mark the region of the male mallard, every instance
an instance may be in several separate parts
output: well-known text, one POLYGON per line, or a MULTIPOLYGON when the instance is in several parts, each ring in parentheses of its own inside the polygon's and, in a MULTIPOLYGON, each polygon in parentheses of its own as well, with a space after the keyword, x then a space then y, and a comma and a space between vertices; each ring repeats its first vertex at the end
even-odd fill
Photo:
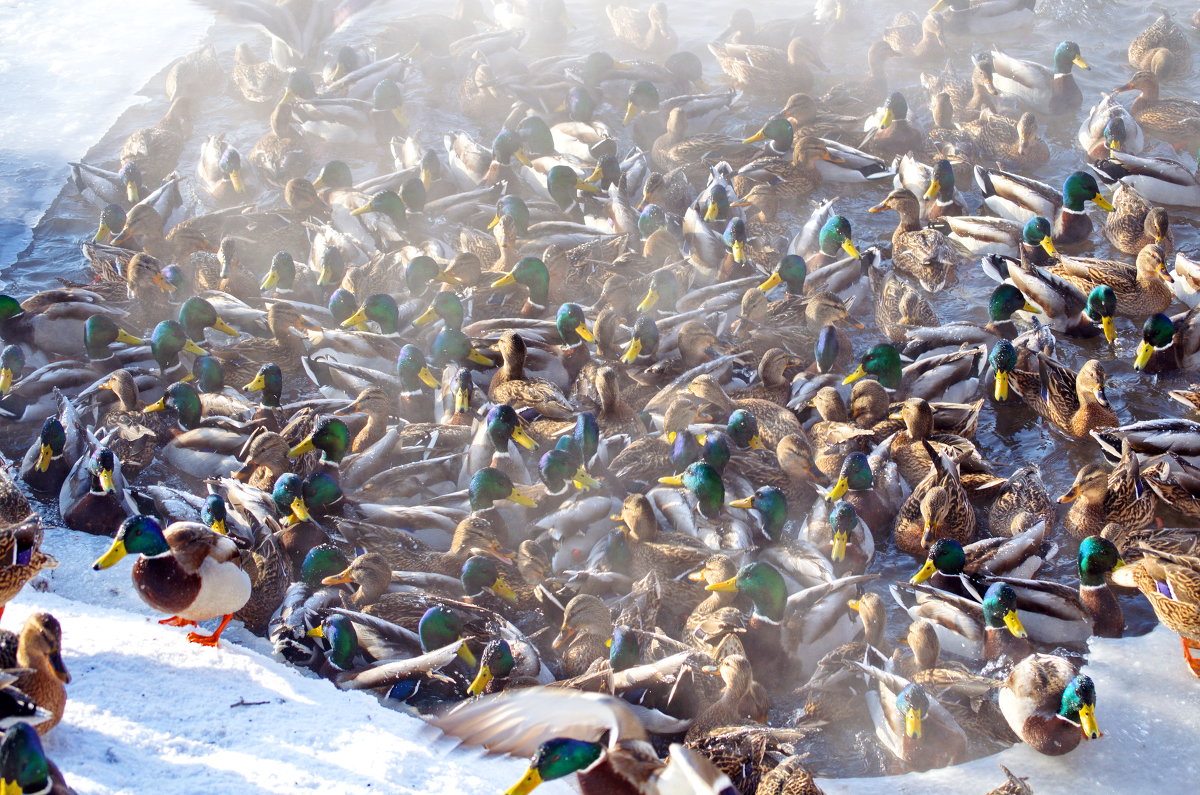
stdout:
POLYGON ((1090 166, 1106 183, 1116 183, 1133 188, 1148 202, 1188 207, 1200 207, 1200 180, 1189 155, 1183 155, 1184 162, 1168 156, 1148 156, 1112 150, 1105 158, 1094 161, 1090 166))
POLYGON ((842 380, 844 385, 871 374, 887 389, 894 391, 894 398, 919 397, 928 400, 941 399, 950 402, 961 402, 974 397, 986 352, 985 346, 971 347, 946 354, 931 355, 921 358, 902 368, 900 353, 893 345, 879 343, 866 351, 857 369, 842 380))
POLYGON ((937 14, 943 21, 945 30, 961 35, 986 36, 1009 33, 1017 29, 1030 27, 1036 20, 1036 3, 1032 0, 940 0, 930 9, 930 13, 937 14))
POLYGON ((1082 105, 1082 94, 1072 73, 1072 66, 1091 70, 1080 54, 1080 48, 1075 42, 1063 41, 1057 47, 1054 53, 1054 71, 1039 63, 1018 59, 996 49, 991 51, 994 68, 993 83, 1002 96, 1010 95, 1040 112, 1056 115, 1074 112, 1082 105))
POLYGON ((931 462, 927 476, 914 487, 912 493, 900 508, 894 533, 895 545, 902 551, 915 556, 924 555, 934 541, 942 537, 951 537, 963 543, 971 540, 975 534, 976 526, 974 511, 962 486, 957 461, 945 452, 936 451, 924 441, 927 455, 931 462))
POLYGON ((687 390, 693 395, 714 406, 721 412, 727 415, 741 407, 752 414, 758 422, 763 444, 772 449, 787 435, 801 433, 803 429, 798 420, 790 410, 772 401, 755 398, 733 398, 729 396, 714 377, 710 375, 701 375, 694 378, 687 390))
POLYGON ((1107 377, 1101 363, 1091 359, 1076 373, 1056 360, 1039 352, 1022 349, 1021 359, 1011 343, 1001 339, 993 348, 989 359, 996 373, 995 394, 998 400, 1007 400, 1009 385, 1038 414, 1065 433, 1077 438, 1083 438, 1093 429, 1119 425, 1105 393, 1107 377), (1038 367, 1036 372, 1027 368, 1038 367))
POLYGON ((1081 171, 1073 172, 1065 181, 1061 193, 1044 183, 1010 172, 976 166, 974 172, 976 182, 984 196, 984 205, 999 216, 1024 224, 1036 216, 1053 218, 1053 240, 1056 246, 1069 246, 1082 243, 1089 238, 1092 230, 1092 222, 1085 212, 1085 203, 1090 200, 1108 212, 1114 208, 1100 193, 1099 187, 1092 175, 1081 171))
POLYGON ((908 118, 908 104, 902 93, 893 92, 867 121, 864 128, 867 134, 860 145, 866 151, 886 158, 897 157, 911 151, 919 152, 925 148, 926 141, 924 132, 913 125, 908 118))
POLYGON ((181 627, 221 616, 222 622, 212 634, 189 633, 187 640, 209 646, 216 646, 233 613, 246 604, 251 594, 250 579, 239 565, 239 551, 231 539, 195 522, 176 522, 163 529, 153 517, 137 515, 129 517, 121 525, 109 550, 92 565, 95 570, 109 568, 130 553, 141 553, 132 570, 132 577, 141 599, 152 608, 172 616, 159 622, 181 627))
POLYGON ((966 755, 967 736, 952 715, 923 686, 913 683, 901 676, 858 661, 849 661, 852 666, 864 672, 867 677, 876 681, 877 689, 867 694, 867 704, 879 741, 892 755, 913 770, 922 771, 945 767, 962 761, 966 755))
POLYGON ((919 200, 911 191, 903 188, 892 192, 880 203, 870 208, 870 212, 875 213, 888 209, 896 211, 899 217, 898 224, 892 236, 892 259, 897 270, 918 280, 923 288, 930 292, 938 292, 948 283, 956 280, 956 269, 961 259, 944 235, 934 228, 921 228, 919 200))
POLYGON ((1145 131, 1173 145, 1188 151, 1194 151, 1200 143, 1200 102, 1191 99, 1177 98, 1159 98, 1159 79, 1151 71, 1138 71, 1124 86, 1115 89, 1114 93, 1130 90, 1140 92, 1129 110, 1145 131))
POLYGON ((76 289, 56 289, 37 293, 20 303, 8 295, 0 295, 0 337, 10 344, 25 344, 36 350, 62 357, 78 357, 84 335, 84 327, 88 319, 97 314, 107 315, 117 322, 127 315, 123 310, 107 305, 101 296, 91 291, 76 289))
MULTIPOLYGON (((669 760, 664 764, 650 745, 648 731, 623 701, 613 696, 558 688, 535 687, 466 702, 436 721, 439 728, 465 742, 486 747, 491 752, 531 756, 530 767, 520 781, 508 790, 514 795, 526 795, 541 783, 577 772, 580 789, 586 795, 626 791, 659 794, 681 791, 712 795, 734 789, 730 780, 702 755, 677 744, 671 746, 669 760), (495 720, 501 719, 510 729, 498 730, 495 720), (607 746, 598 741, 607 733, 607 746)), ((668 719, 652 727, 658 731, 677 731, 687 724, 668 719)))
POLYGON ((1139 155, 1145 147, 1144 134, 1140 126, 1126 107, 1115 100, 1115 93, 1101 93, 1101 98, 1091 110, 1081 125, 1077 134, 1077 141, 1090 160, 1106 157, 1111 150, 1124 151, 1139 155))
POLYGON ((1097 739, 1100 735, 1095 716, 1096 696, 1095 686, 1090 677, 1078 673, 1076 667, 1065 658, 1038 653, 1028 656, 1013 668, 999 693, 999 705, 1011 729, 1026 743, 1042 754, 1061 755, 1073 750, 1082 738, 1097 739))
POLYGON ((118 524, 131 513, 131 504, 117 457, 106 447, 97 444, 90 452, 75 462, 59 492, 59 510, 67 527, 98 535, 109 535, 118 524))
POLYGON ((61 721, 67 698, 65 685, 72 680, 62 659, 62 632, 59 620, 47 613, 33 613, 28 616, 18 635, 6 630, 0 630, 0 665, 7 669, 19 669, 21 673, 14 684, 16 688, 29 697, 41 708, 49 712, 49 718, 36 726, 38 735, 44 735, 61 721))
POLYGON ((914 620, 925 619, 932 621, 941 647, 945 650, 974 661, 992 661, 1004 658, 1017 662, 1031 651, 1027 633, 1017 609, 1017 592, 1008 583, 996 581, 989 586, 979 602, 925 585, 898 583, 890 587, 893 598, 914 620))
MULTIPOLYGON (((1116 294, 1112 288, 1103 284, 1097 286, 1086 295, 1076 286, 1045 268, 1034 265, 1024 256, 1020 259, 989 253, 981 261, 985 272, 998 281, 1009 283, 1017 287, 1030 303, 1050 320, 1053 328, 1071 336, 1088 337, 1097 336, 1097 322, 1109 343, 1115 341, 1115 327, 1112 321, 1116 310, 1116 294)), ((1030 232, 1030 225, 1026 224, 1026 233, 1030 232)), ((1022 242, 1022 255, 1026 249, 1022 242)))
POLYGON ((1134 368, 1149 373, 1157 373, 1192 369, 1200 352, 1200 310, 1194 308, 1173 318, 1163 314, 1153 315, 1144 322, 1141 340, 1134 361, 1134 368))

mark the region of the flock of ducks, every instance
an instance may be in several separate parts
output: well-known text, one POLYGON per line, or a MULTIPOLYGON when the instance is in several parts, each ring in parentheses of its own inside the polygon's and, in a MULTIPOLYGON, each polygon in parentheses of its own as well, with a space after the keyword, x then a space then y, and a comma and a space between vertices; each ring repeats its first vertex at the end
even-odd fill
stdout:
MULTIPOLYGON (((72 184, 97 217, 87 279, 24 298, 0 297, 0 411, 29 441, 20 463, 0 472, 0 604, 54 562, 33 506, 55 502, 65 527, 114 539, 95 570, 134 555, 133 585, 171 627, 220 622, 187 638, 214 647, 232 620, 269 637, 284 660, 426 716, 460 741, 533 760, 512 794, 576 772, 583 792, 813 793, 817 739, 871 720, 888 772, 942 768, 1020 740, 1049 755, 1100 737, 1096 705, 1105 688, 1077 668, 1089 637, 1122 635, 1121 594, 1142 593, 1200 675, 1200 535, 1163 527, 1159 515, 1200 517, 1200 423, 1172 416, 1121 424, 1097 358, 1074 370, 1058 356, 1064 346, 1113 344, 1116 316, 1145 321, 1132 367, 1147 374, 1192 373, 1200 353, 1200 263, 1174 250, 1168 209, 1200 207, 1200 102, 1172 95, 1191 69, 1191 33, 1165 14, 1129 44, 1130 79, 1092 105, 1075 80, 1088 48, 1067 40, 1034 62, 978 46, 995 35, 1042 25, 1035 0, 942 0, 923 17, 902 12, 863 53, 863 75, 829 76, 816 41, 860 41, 870 22, 855 2, 820 2, 812 17, 761 23, 741 8, 700 57, 680 48, 665 3, 605 8, 613 54, 564 48, 575 25, 560 0, 462 1, 451 14, 401 15, 391 3, 253 0, 210 4, 271 44, 196 52, 171 66, 161 120, 132 134, 107 163, 72 163, 72 184), (982 415, 1026 412, 1093 459, 1077 472, 1062 522, 1034 464, 1000 475, 976 436, 982 415), (869 247, 827 196, 850 188, 897 221, 891 239, 869 247), (1079 168, 1055 187, 1026 175, 1052 157, 1041 124, 1078 126, 1079 168), (994 278, 985 324, 940 321, 938 294, 972 283, 972 274, 994 278), (227 104, 253 116, 257 142, 221 131, 227 104), (1065 583, 1038 576, 1064 548, 1078 551, 1065 583), (911 555, 912 579, 882 585, 881 566, 911 555), (1102 235, 1126 260, 1077 256, 1102 235), (888 89, 918 75, 926 99, 888 89), (932 127, 913 118, 927 99, 932 127), (477 132, 445 128, 451 114, 477 132)), ((3 638, 1 792, 70 792, 37 739, 62 719, 68 681, 58 621, 40 612, 3 638)), ((1200 386, 1170 392, 1189 412, 1200 408, 1200 386)), ((1008 771, 1003 793, 1030 790, 1008 771)))

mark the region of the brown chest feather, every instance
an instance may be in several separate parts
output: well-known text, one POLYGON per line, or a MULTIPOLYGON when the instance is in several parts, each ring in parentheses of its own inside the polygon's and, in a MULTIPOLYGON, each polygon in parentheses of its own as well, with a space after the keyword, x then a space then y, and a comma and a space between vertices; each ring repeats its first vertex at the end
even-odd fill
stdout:
POLYGON ((139 558, 134 565, 133 574, 134 582, 143 601, 156 610, 166 613, 177 614, 191 605, 200 591, 201 579, 198 573, 189 573, 182 568, 173 556, 167 555, 161 557, 139 558))

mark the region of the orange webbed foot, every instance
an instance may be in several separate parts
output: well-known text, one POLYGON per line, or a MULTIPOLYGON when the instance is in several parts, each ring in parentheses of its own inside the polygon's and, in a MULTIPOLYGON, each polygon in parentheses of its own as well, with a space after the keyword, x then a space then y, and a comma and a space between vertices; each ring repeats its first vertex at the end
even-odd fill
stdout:
POLYGON ((1181 638, 1185 659, 1192 673, 1200 679, 1200 659, 1192 654, 1192 650, 1200 650, 1200 643, 1185 638, 1181 638))
POLYGON ((196 622, 177 616, 173 616, 168 618, 160 620, 158 624, 163 625, 180 627, 187 626, 196 626, 196 622))
POLYGON ((228 614, 223 616, 220 624, 214 632, 210 635, 205 635, 195 632, 189 633, 188 640, 191 642, 210 647, 216 647, 219 643, 220 637, 223 632, 232 619, 232 614, 228 614))

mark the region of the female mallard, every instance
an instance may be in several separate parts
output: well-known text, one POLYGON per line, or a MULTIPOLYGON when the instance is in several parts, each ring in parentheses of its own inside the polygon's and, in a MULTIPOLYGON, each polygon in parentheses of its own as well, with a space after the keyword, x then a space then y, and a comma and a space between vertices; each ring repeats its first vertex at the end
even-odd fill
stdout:
POLYGON ((1020 357, 1011 343, 1002 340, 994 346, 989 359, 996 373, 995 393, 998 400, 1006 400, 1009 386, 1038 414, 1065 433, 1077 438, 1084 438, 1093 429, 1119 425, 1105 393, 1107 377, 1101 363, 1091 359, 1076 373, 1056 360, 1043 354, 1023 348, 1020 357), (1025 369, 1036 366, 1038 370, 1025 369))
POLYGON ((1122 585, 1132 581, 1148 600, 1160 621, 1181 637, 1185 660, 1193 674, 1200 677, 1200 661, 1192 652, 1200 648, 1200 558, 1193 554, 1186 554, 1152 538, 1139 544, 1144 557, 1119 572, 1118 578, 1122 585))
POLYGON ((1075 42, 1065 41, 1059 44, 1054 53, 1054 67, 1053 71, 1041 64, 1016 58, 996 49, 991 51, 994 68, 993 83, 1002 96, 1007 95, 1012 96, 1040 112, 1056 115, 1074 112, 1082 106, 1082 94, 1072 73, 1073 66, 1091 70, 1080 54, 1080 48, 1075 42))
POLYGON ((1105 158, 1096 161, 1090 165, 1105 182, 1116 183, 1134 188, 1146 201, 1164 204, 1188 207, 1200 207, 1200 178, 1188 155, 1183 156, 1184 162, 1169 156, 1147 156, 1112 150, 1105 158))
MULTIPOLYGON (((806 136, 799 139, 788 154, 782 155, 771 153, 756 158, 742 165, 734 176, 732 185, 744 197, 730 206, 754 206, 768 222, 775 218, 779 199, 791 199, 809 195, 821 185, 824 177, 815 164, 819 161, 838 163, 844 162, 830 151, 828 144, 818 138, 806 136), (764 193, 768 187, 773 190, 764 193)), ((774 117, 764 128, 780 123, 789 124, 784 118, 774 117)))
POLYGON ((976 526, 974 511, 962 486, 957 461, 948 454, 934 450, 927 442, 923 442, 931 464, 926 477, 915 486, 912 493, 900 508, 893 537, 898 549, 914 556, 924 556, 930 545, 939 538, 950 537, 962 543, 970 541, 975 534, 976 526))
POLYGON ((806 40, 797 36, 788 42, 786 50, 764 45, 727 42, 710 42, 707 47, 716 59, 719 66, 737 88, 754 94, 775 97, 784 97, 796 92, 805 92, 811 89, 813 82, 811 67, 821 66, 820 59, 806 40))
POLYGON ((16 596, 24 585, 41 570, 56 568, 58 564, 56 559, 40 549, 44 533, 38 516, 27 516, 23 521, 0 528, 0 560, 6 561, 0 567, 0 617, 3 613, 4 606, 16 596))
POLYGON ((1112 203, 1115 211, 1106 217, 1105 236, 1116 249, 1126 254, 1137 254, 1147 245, 1158 242, 1168 254, 1173 247, 1173 237, 1169 229, 1170 221, 1167 211, 1163 207, 1152 206, 1133 188, 1120 183, 1114 188, 1112 203))
POLYGON ((1058 503, 1071 503, 1071 507, 1064 519, 1065 528, 1076 537, 1098 535, 1108 523, 1115 523, 1131 529, 1142 529, 1155 520, 1156 500, 1153 490, 1147 490, 1142 478, 1136 455, 1127 445, 1122 458, 1110 473, 1098 464, 1089 464, 1080 469, 1070 489, 1058 498, 1058 503))
POLYGON ((1011 729, 1027 744, 1039 752, 1048 755, 1062 755, 1074 749, 1082 738, 1097 739, 1100 735, 1095 715, 1096 691, 1091 678, 1078 672, 1074 665, 1062 657, 1037 653, 1029 655, 1013 668, 999 693, 999 705, 1011 729))
POLYGON ((1117 302, 1116 312, 1131 317, 1142 317, 1162 312, 1173 302, 1174 296, 1170 286, 1173 278, 1167 267, 1162 246, 1157 243, 1149 243, 1138 253, 1135 265, 1131 266, 1126 262, 1085 258, 1060 257, 1058 264, 1047 269, 1051 273, 1064 279, 1086 294, 1098 286, 1107 285, 1115 292, 1117 302))
POLYGON ((1146 132, 1184 150, 1193 151, 1200 145, 1200 102, 1191 99, 1177 98, 1159 98, 1159 79, 1151 72, 1143 70, 1138 72, 1123 86, 1115 90, 1114 93, 1131 90, 1140 92, 1130 109, 1133 116, 1146 132))
POLYGON ((626 44, 646 53, 672 53, 678 49, 678 39, 668 20, 667 4, 655 1, 646 11, 622 5, 606 5, 605 11, 613 31, 617 38, 626 44))
POLYGON ((727 415, 740 408, 749 412, 757 419, 763 444, 772 449, 787 435, 802 433, 803 429, 799 421, 791 411, 772 401, 755 398, 735 399, 726 394, 718 381, 712 375, 700 375, 695 378, 688 387, 690 393, 714 406, 727 415))
POLYGON ((1085 202, 1091 201, 1110 213, 1114 208, 1102 195, 1094 177, 1086 172, 1076 171, 1065 180, 1061 194, 1046 184, 1020 175, 996 169, 989 170, 976 165, 974 172, 976 182, 984 196, 984 205, 997 215, 1024 224, 1036 216, 1054 219, 1052 237, 1056 246, 1071 246, 1087 241, 1092 232, 1092 222, 1085 212, 1085 202))
POLYGON ((152 185, 158 184, 172 172, 177 169, 187 136, 191 133, 194 104, 190 98, 180 96, 175 99, 158 123, 152 126, 138 129, 130 135, 122 145, 120 156, 122 165, 131 162, 136 164, 148 183, 152 185))
POLYGON ((1150 71, 1157 77, 1164 80, 1187 74, 1191 67, 1191 55, 1189 41, 1181 26, 1174 21, 1172 12, 1164 9, 1162 14, 1148 27, 1137 35, 1130 43, 1128 50, 1128 63, 1136 69, 1150 71))
POLYGON ((925 442, 930 442, 935 451, 947 450, 955 456, 961 469, 972 472, 987 471, 987 467, 979 457, 979 452, 971 441, 958 435, 934 432, 934 418, 933 409, 927 401, 919 398, 909 398, 891 418, 903 420, 904 427, 893 435, 888 449, 892 460, 896 463, 901 476, 913 487, 928 475, 930 463, 925 442))
POLYGON ((899 222, 892 236, 892 259, 897 270, 918 280, 923 288, 930 292, 938 292, 948 283, 956 280, 955 270, 961 259, 944 235, 935 229, 921 227, 919 200, 909 189, 899 189, 891 192, 881 203, 870 208, 870 212, 875 213, 890 209, 896 211, 899 217, 899 222))
POLYGON ((1017 167, 1034 167, 1043 165, 1048 162, 1050 154, 1046 141, 1039 136, 1037 120, 1033 113, 1027 112, 1015 120, 986 110, 976 122, 964 125, 964 129, 972 138, 981 151, 980 156, 992 158, 1017 167))
POLYGON ((1034 465, 1026 465, 1017 469, 1007 480, 990 508, 988 522, 989 533, 994 536, 1008 537, 1017 535, 1039 521, 1044 523, 1046 532, 1053 528, 1056 516, 1054 506, 1042 481, 1039 470, 1034 465))
POLYGON ((914 286, 889 271, 884 275, 882 283, 877 286, 875 306, 876 324, 889 341, 898 344, 903 342, 910 331, 927 327, 937 327, 939 323, 934 308, 914 286))
POLYGON ((567 676, 577 676, 587 671, 593 662, 608 655, 608 642, 611 638, 613 629, 611 614, 607 606, 598 598, 589 594, 580 594, 569 601, 564 609, 560 632, 553 641, 553 648, 558 651, 567 676))
POLYGON ((900 56, 917 61, 939 61, 945 59, 947 46, 942 34, 942 23, 940 18, 930 13, 921 18, 910 10, 896 15, 884 32, 883 38, 900 56))
MULTIPOLYGON (((439 728, 467 743, 483 746, 491 752, 530 756, 530 767, 520 781, 508 790, 515 795, 526 795, 542 782, 578 773, 578 784, 584 795, 635 792, 665 795, 678 789, 705 795, 714 795, 734 788, 730 780, 700 753, 672 744, 670 757, 664 764, 650 744, 647 729, 622 700, 612 696, 560 688, 535 687, 466 702, 436 721, 439 728), (509 727, 503 730, 495 728, 498 717, 509 727), (608 733, 607 745, 599 742, 608 733)), ((656 730, 677 731, 687 724, 667 719, 656 730)))
POLYGON ((65 685, 72 680, 62 659, 62 633, 59 621, 49 613, 33 613, 28 616, 18 635, 6 630, 0 630, 0 664, 6 669, 21 669, 21 673, 14 684, 16 688, 29 697, 41 708, 49 712, 49 718, 36 726, 38 735, 44 735, 61 721, 67 699, 65 685))
POLYGON ((525 371, 526 355, 526 342, 517 332, 509 330, 502 335, 497 345, 503 358, 503 364, 492 377, 488 391, 489 398, 497 403, 507 403, 516 407, 528 407, 534 409, 547 418, 559 420, 570 419, 573 415, 573 409, 560 387, 544 379, 528 377, 525 371))
POLYGON ((121 525, 109 550, 92 565, 95 570, 109 568, 130 553, 141 553, 132 570, 132 578, 142 600, 153 609, 172 616, 159 622, 181 627, 220 617, 222 622, 212 634, 189 633, 188 641, 215 647, 234 613, 247 603, 251 594, 250 579, 239 565, 239 550, 232 540, 197 522, 175 522, 163 530, 152 516, 130 516, 121 525))
POLYGON ((1189 371, 1196 365, 1200 351, 1200 310, 1194 308, 1173 318, 1163 314, 1153 315, 1144 322, 1141 341, 1134 359, 1134 369, 1150 373, 1158 373, 1178 370, 1189 371))

